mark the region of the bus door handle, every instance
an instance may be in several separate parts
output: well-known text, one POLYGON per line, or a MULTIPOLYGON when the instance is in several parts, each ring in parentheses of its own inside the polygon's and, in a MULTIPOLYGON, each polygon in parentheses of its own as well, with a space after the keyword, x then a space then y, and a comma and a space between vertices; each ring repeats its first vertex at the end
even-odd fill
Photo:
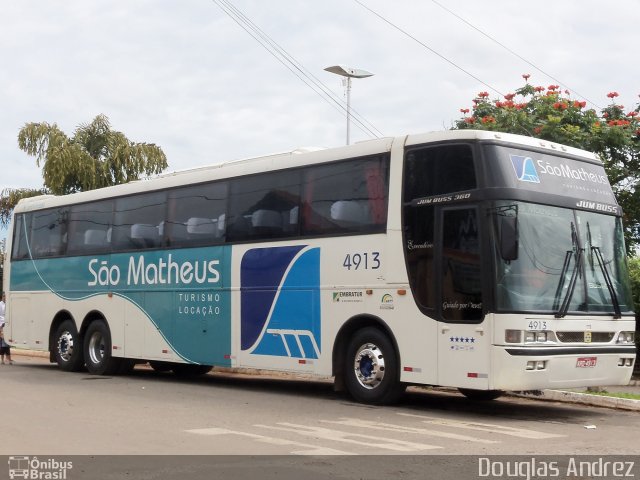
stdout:
POLYGON ((443 325, 441 332, 442 334, 446 334, 450 329, 451 331, 451 328, 449 326, 445 325, 444 327, 443 325))
POLYGON ((482 327, 478 327, 474 330, 477 332, 482 336, 484 335, 484 328, 482 327))

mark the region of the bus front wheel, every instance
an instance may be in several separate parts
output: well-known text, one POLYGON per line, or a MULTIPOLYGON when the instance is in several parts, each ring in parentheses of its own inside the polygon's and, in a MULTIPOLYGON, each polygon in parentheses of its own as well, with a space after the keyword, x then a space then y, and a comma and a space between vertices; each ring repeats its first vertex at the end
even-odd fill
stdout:
POLYGON ((112 348, 110 332, 108 326, 102 321, 94 321, 89 326, 85 334, 84 343, 84 354, 87 370, 91 373, 97 375, 112 375, 118 372, 121 365, 122 359, 118 358, 112 356, 112 348))
POLYGON ((67 371, 78 371, 82 368, 84 363, 83 356, 82 343, 75 324, 72 320, 68 319, 60 324, 56 330, 53 345, 54 357, 60 369, 67 371))
POLYGON ((355 400, 363 403, 374 404, 388 404, 396 402, 404 391, 406 386, 399 381, 398 358, 392 343, 385 334, 375 327, 366 327, 356 332, 351 339, 347 348, 345 367, 345 384, 348 391, 355 400))

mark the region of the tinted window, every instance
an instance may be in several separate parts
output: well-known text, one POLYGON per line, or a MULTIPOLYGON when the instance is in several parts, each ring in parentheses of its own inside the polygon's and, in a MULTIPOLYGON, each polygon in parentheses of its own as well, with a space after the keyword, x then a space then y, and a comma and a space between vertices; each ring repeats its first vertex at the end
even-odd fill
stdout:
POLYGON ((31 214, 15 215, 15 220, 14 234, 12 242, 12 259, 21 259, 29 257, 29 250, 27 242, 27 237, 26 233, 30 231, 31 225, 31 214))
POLYGON ((419 207, 405 207, 406 255, 410 282, 415 298, 419 305, 432 309, 436 307, 435 258, 434 254, 435 248, 434 228, 435 220, 435 208, 431 206, 423 206, 419 207))
POLYGON ((227 183, 220 182, 218 183, 182 188, 170 191, 168 195, 168 209, 167 220, 160 225, 159 234, 166 237, 167 246, 177 246, 220 243, 224 241, 227 198, 227 183))
POLYGON ((166 201, 166 194, 162 191, 121 198, 115 200, 115 213, 112 234, 113 249, 120 250, 160 247, 162 238, 160 234, 161 224, 165 219, 166 201))
POLYGON ((481 320, 483 315, 480 250, 480 242, 477 213, 474 208, 447 210, 443 212, 442 235, 442 315, 445 320, 463 322, 472 322, 481 320))
POLYGON ((110 249, 112 234, 113 201, 104 201, 72 206, 69 219, 68 236, 68 253, 72 254, 105 252, 110 249))
POLYGON ((471 147, 467 145, 449 145, 443 146, 415 149, 408 152, 406 156, 405 169, 405 177, 404 200, 408 202, 414 199, 467 190, 476 189, 476 178, 471 147))
POLYGON ((300 197, 300 170, 289 170, 231 180, 231 189, 227 222, 227 241, 236 241, 274 238, 298 235, 298 224, 300 197))
POLYGON ((31 252, 34 258, 62 255, 64 253, 65 247, 67 220, 67 209, 51 209, 42 211, 34 212, 31 215, 31 227, 30 244, 31 252))
POLYGON ((308 169, 305 174, 302 233, 310 235, 340 233, 384 231, 387 217, 388 175, 388 160, 381 157, 363 159, 334 163, 308 169))

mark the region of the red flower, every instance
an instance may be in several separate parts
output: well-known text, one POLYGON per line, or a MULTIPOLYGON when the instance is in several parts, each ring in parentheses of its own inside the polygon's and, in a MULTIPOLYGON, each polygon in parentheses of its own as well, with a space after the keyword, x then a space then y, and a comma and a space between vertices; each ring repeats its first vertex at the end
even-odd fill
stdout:
POLYGON ((553 108, 556 109, 560 110, 564 110, 568 107, 567 103, 563 102, 556 102, 553 104, 553 108))
POLYGON ((607 98, 608 97, 612 99, 619 96, 618 92, 612 91, 614 92, 610 92, 607 94, 607 98))
POLYGON ((481 120, 483 124, 490 123, 496 123, 496 119, 492 116, 488 115, 484 117, 481 120))
POLYGON ((460 109, 460 112, 464 114, 470 113, 468 112, 471 111, 467 108, 465 109, 460 109))
POLYGON ((523 78, 525 79, 526 82, 530 77, 530 74, 523 74, 522 77, 523 78))
POLYGON ((515 105, 515 108, 518 110, 520 110, 527 107, 528 104, 526 103, 519 103, 515 105))
POLYGON ((541 86, 538 86, 534 88, 534 91, 537 92, 541 92, 545 90, 545 88, 541 86))
POLYGON ((560 88, 559 85, 549 85, 548 88, 548 90, 553 91, 558 90, 560 88))
POLYGON ((486 98, 489 97, 489 93, 485 91, 478 93, 478 97, 482 98, 486 98))
POLYGON ((537 134, 541 133, 541 132, 543 128, 539 126, 534 128, 534 133, 537 134))
POLYGON ((512 100, 515 96, 515 94, 513 93, 507 93, 509 94, 505 94, 504 96, 506 100, 512 100))
POLYGON ((634 117, 638 115, 638 112, 634 111, 632 111, 627 114, 627 117, 634 117))
POLYGON ((476 119, 473 117, 466 117, 464 120, 465 123, 471 124, 475 123, 476 119))
POLYGON ((610 126, 618 126, 625 127, 630 125, 630 122, 627 120, 612 120, 608 122, 609 127, 610 126))

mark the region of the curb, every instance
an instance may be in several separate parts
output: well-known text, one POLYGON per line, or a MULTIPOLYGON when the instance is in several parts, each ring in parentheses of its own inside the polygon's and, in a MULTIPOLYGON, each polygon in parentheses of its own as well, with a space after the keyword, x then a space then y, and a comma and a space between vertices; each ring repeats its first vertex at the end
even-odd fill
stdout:
POLYGON ((49 359, 49 352, 24 349, 18 347, 12 346, 11 349, 11 354, 21 356, 36 357, 49 359))
MULTIPOLYGON (((640 411, 640 400, 622 398, 559 390, 545 390, 535 393, 509 393, 509 395, 529 399, 547 401, 556 401, 609 408, 633 411, 640 411)), ((49 353, 44 351, 38 351, 16 347, 12 347, 12 355, 44 358, 49 359, 49 353)), ((236 374, 261 375, 274 373, 260 370, 248 369, 221 368, 216 371, 227 373, 236 374)), ((640 379, 632 379, 628 385, 640 387, 640 379)), ((282 372, 276 372, 282 376, 282 372)))
MULTIPOLYGON (((601 407, 635 411, 640 411, 640 400, 630 399, 583 393, 558 390, 544 390, 538 394, 517 393, 513 395, 520 397, 530 399, 536 399, 546 401, 556 401, 601 407)), ((636 381, 634 381, 629 385, 633 385, 636 381)))

